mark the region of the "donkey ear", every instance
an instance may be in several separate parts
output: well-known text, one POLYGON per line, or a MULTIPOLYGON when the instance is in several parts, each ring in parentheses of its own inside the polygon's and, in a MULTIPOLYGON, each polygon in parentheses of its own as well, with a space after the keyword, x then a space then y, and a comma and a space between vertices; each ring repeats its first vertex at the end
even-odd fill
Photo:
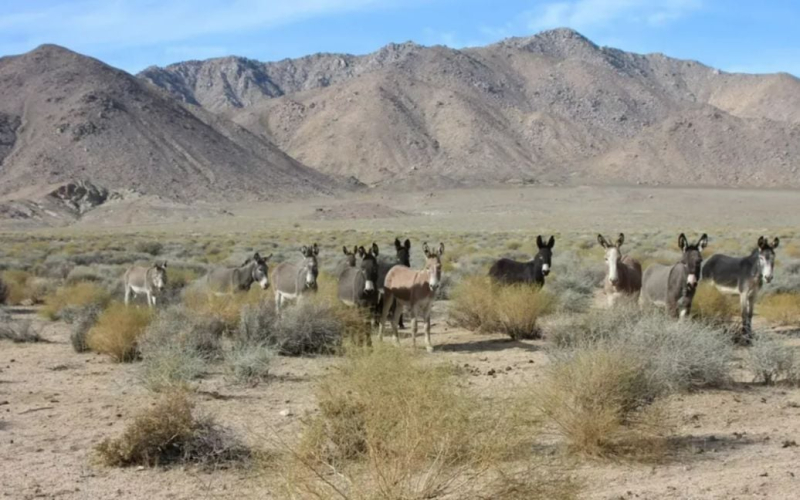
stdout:
POLYGON ((358 253, 359 257, 363 258, 365 256, 366 252, 365 248, 362 246, 358 248, 358 253))
POLYGON ((622 233, 620 233, 618 239, 616 243, 616 247, 618 248, 622 246, 624 242, 624 234, 622 233))
POLYGON ((688 245, 688 243, 686 237, 684 233, 680 233, 678 240, 678 245, 681 250, 684 251, 688 245))
POLYGON ((313 253, 314 255, 318 255, 319 253, 319 248, 316 242, 315 244, 314 242, 313 247, 313 253))
POLYGON ((707 246, 708 242, 708 237, 706 233, 703 233, 698 241, 698 246, 701 250, 705 248, 707 246))
POLYGON ((271 252, 268 256, 263 259, 265 262, 270 260, 273 255, 271 252))
POLYGON ((764 236, 760 236, 757 242, 757 245, 759 249, 763 249, 766 242, 766 240, 764 236))
POLYGON ((396 250, 400 251, 403 247, 399 239, 397 238, 396 238, 394 243, 396 250))
POLYGON ((253 257, 253 261, 254 260, 257 262, 261 260, 261 258, 259 252, 256 252, 253 257))
POLYGON ((554 236, 551 235, 547 245, 547 248, 551 249, 553 248, 555 243, 555 239, 554 236))
POLYGON ((379 249, 378 245, 374 242, 373 241, 372 247, 372 251, 373 255, 377 257, 379 254, 379 249))
POLYGON ((308 247, 305 245, 303 245, 300 250, 303 255, 306 256, 307 256, 308 251, 308 247))
POLYGON ((606 248, 607 248, 608 245, 605 239, 602 235, 603 234, 598 234, 597 239, 598 242, 601 247, 606 248))
POLYGON ((545 246, 542 238, 541 235, 537 235, 536 244, 537 242, 537 247, 541 249, 542 248, 545 246))
POLYGON ((773 249, 777 248, 779 245, 780 241, 778 237, 775 237, 771 245, 773 249))
POLYGON ((423 245, 423 251, 426 257, 430 256, 430 251, 427 242, 424 242, 423 245))
MULTIPOLYGON (((167 267, 167 261, 165 261, 167 260, 163 261, 162 267, 166 269, 167 267)), ((776 244, 775 246, 777 246, 776 244)))
POLYGON ((406 239, 404 243, 404 246, 406 250, 410 250, 411 246, 411 243, 409 239, 406 239))
POLYGON ((348 250, 346 246, 343 246, 343 252, 345 255, 349 255, 349 254, 348 250))
POLYGON ((439 247, 438 252, 439 256, 443 255, 445 248, 444 244, 441 241, 439 247))

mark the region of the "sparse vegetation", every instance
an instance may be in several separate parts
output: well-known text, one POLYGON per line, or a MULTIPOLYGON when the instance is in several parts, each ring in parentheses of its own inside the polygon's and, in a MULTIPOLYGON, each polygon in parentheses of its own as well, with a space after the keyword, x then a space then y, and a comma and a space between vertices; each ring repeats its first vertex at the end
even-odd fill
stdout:
POLYGON ((800 293, 779 293, 764 297, 756 304, 756 312, 769 321, 781 325, 796 325, 800 324, 800 293))
POLYGON ((226 353, 225 360, 226 367, 234 380, 239 383, 250 385, 254 385, 268 378, 270 366, 275 354, 274 350, 267 345, 262 343, 240 343, 235 345, 226 353))
POLYGON ((692 316, 700 320, 712 323, 718 325, 722 325, 728 322, 739 313, 738 297, 732 296, 728 296, 719 291, 713 284, 706 282, 701 282, 698 286, 692 304, 692 316))
POLYGON ((138 342, 153 317, 153 313, 149 308, 127 307, 119 303, 112 304, 99 315, 95 324, 88 332, 86 342, 91 350, 100 353, 110 355, 116 362, 127 362, 138 358, 138 342))
POLYGON ((24 320, 15 322, 6 314, 0 311, 0 340, 9 340, 15 343, 36 343, 44 341, 39 332, 33 328, 30 321, 24 320))
POLYGON ((46 279, 34 277, 30 272, 19 270, 9 270, 2 273, 2 281, 5 286, 5 302, 11 305, 31 305, 40 303, 48 292, 49 288, 49 283, 46 279))
POLYGON ((770 385, 779 380, 794 381, 800 361, 794 348, 785 344, 776 336, 764 333, 760 333, 754 336, 751 347, 749 351, 748 366, 754 377, 755 381, 770 385))
POLYGON ((285 473, 287 494, 302 498, 381 498, 385 499, 446 497, 463 498, 573 498, 576 485, 562 476, 556 475, 531 453, 530 444, 535 434, 536 422, 510 404, 501 416, 482 401, 459 389, 452 370, 420 363, 413 353, 377 345, 374 351, 351 351, 340 370, 321 382, 317 392, 320 411, 307 422, 299 449, 294 453, 285 473))
POLYGON ((87 307, 97 307, 104 308, 111 300, 110 294, 103 288, 95 283, 85 282, 81 282, 76 284, 56 289, 55 291, 44 298, 44 305, 41 310, 41 314, 45 317, 51 320, 56 320, 61 319, 64 314, 75 314, 75 310, 87 307))
POLYGON ((72 331, 70 337, 71 344, 75 352, 80 353, 85 352, 90 350, 86 339, 89 331, 95 324, 99 315, 102 311, 99 307, 89 306, 80 309, 72 324, 72 331))
POLYGON ((176 463, 185 464, 198 464, 202 466, 213 466, 236 463, 248 460, 251 456, 250 451, 239 442, 230 431, 218 425, 211 417, 196 417, 194 406, 186 393, 178 391, 167 394, 154 406, 144 411, 131 422, 120 437, 114 439, 108 438, 101 442, 96 449, 101 460, 105 465, 117 467, 138 466, 164 466, 176 463))
POLYGON ((451 319, 454 323, 467 329, 484 332, 504 332, 513 339, 534 338, 540 337, 537 325, 538 318, 554 310, 555 299, 547 292, 537 287, 522 285, 503 286, 492 283, 488 278, 472 277, 462 281, 453 292, 453 303, 450 314, 451 319))

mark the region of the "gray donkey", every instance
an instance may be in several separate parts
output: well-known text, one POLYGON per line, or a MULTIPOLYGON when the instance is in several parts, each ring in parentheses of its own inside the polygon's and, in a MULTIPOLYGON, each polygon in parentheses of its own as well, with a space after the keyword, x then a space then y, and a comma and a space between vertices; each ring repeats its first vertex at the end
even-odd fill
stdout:
POLYGON ((701 252, 706 246, 708 241, 708 236, 704 233, 695 244, 689 244, 684 234, 680 233, 678 241, 682 254, 682 258, 678 263, 671 265, 654 264, 647 268, 643 276, 640 302, 644 304, 649 303, 665 306, 669 316, 682 318, 691 314, 691 306, 701 274, 702 257, 701 252))
POLYGON ((156 297, 163 291, 167 284, 167 277, 166 273, 167 263, 165 260, 162 264, 157 262, 152 266, 148 267, 140 266, 133 266, 128 269, 123 277, 125 294, 124 301, 126 307, 129 303, 130 295, 132 292, 136 296, 146 293, 148 305, 153 308, 156 304, 156 297))
POLYGON ((274 285, 276 312, 280 313, 284 300, 301 300, 303 295, 310 292, 314 293, 317 289, 318 265, 317 257, 319 253, 318 245, 314 243, 312 247, 304 246, 300 249, 303 259, 300 263, 283 262, 275 267, 272 274, 274 285))
POLYGON ((257 251, 252 257, 247 259, 241 266, 233 268, 222 267, 213 269, 205 276, 203 284, 211 291, 220 294, 229 294, 237 292, 247 292, 255 281, 259 284, 263 290, 269 289, 269 272, 267 262, 272 256, 272 253, 263 259, 257 251))

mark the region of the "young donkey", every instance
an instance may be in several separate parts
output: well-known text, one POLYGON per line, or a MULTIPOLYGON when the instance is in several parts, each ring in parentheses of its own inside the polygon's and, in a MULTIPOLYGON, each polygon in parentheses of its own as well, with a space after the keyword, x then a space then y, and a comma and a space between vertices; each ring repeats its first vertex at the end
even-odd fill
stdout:
POLYGON ((502 258, 495 262, 490 269, 489 275, 492 279, 504 284, 515 284, 519 283, 530 284, 535 284, 539 286, 544 286, 545 282, 545 277, 550 273, 552 254, 552 249, 556 240, 551 236, 547 244, 545 244, 540 234, 537 238, 538 252, 531 261, 525 262, 519 262, 506 258, 502 258))
POLYGON ((703 279, 710 279, 721 292, 731 294, 739 294, 740 300, 743 333, 748 340, 752 332, 752 319, 755 300, 765 280, 769 284, 773 278, 775 254, 774 250, 779 246, 779 240, 776 236, 770 244, 766 238, 762 236, 758 239, 756 248, 748 257, 736 258, 720 254, 713 255, 705 264, 702 269, 703 279))
POLYGON ((598 233, 598 242, 605 249, 606 271, 604 283, 604 291, 607 297, 609 307, 613 307, 615 303, 620 297, 627 296, 631 297, 634 301, 638 301, 642 285, 642 268, 640 263, 635 259, 627 255, 622 256, 620 249, 624 241, 624 234, 620 233, 617 241, 614 245, 598 233))
POLYGON ((165 260, 162 264, 157 262, 152 266, 148 267, 138 266, 133 266, 128 269, 124 275, 124 302, 127 307, 129 303, 130 294, 133 293, 135 297, 140 294, 146 294, 148 305, 153 308, 156 304, 156 297, 163 291, 167 284, 167 277, 166 273, 167 263, 165 260))
POLYGON ((312 247, 304 246, 299 250, 303 256, 303 260, 299 263, 284 262, 276 266, 273 272, 272 277, 274 284, 276 312, 280 313, 284 301, 297 299, 298 303, 306 293, 312 293, 317 291, 318 263, 317 257, 319 253, 318 245, 314 243, 312 247))
POLYGON ((702 256, 701 251, 707 246, 708 236, 704 233, 696 244, 689 244, 684 234, 680 233, 678 241, 682 254, 682 258, 678 263, 671 265, 653 264, 644 272, 642 287, 641 302, 665 306, 670 316, 683 318, 690 314, 692 302, 701 273, 702 256))
POLYGON ((438 251, 431 251, 426 242, 423 247, 426 258, 425 268, 419 272, 404 266, 396 266, 390 269, 386 276, 383 307, 379 327, 379 338, 383 340, 383 329, 388 314, 393 304, 397 304, 391 322, 395 341, 399 346, 398 329, 397 321, 405 305, 412 316, 412 343, 416 348, 416 340, 418 317, 422 316, 426 323, 425 328, 425 339, 427 352, 433 352, 433 347, 430 340, 431 318, 431 308, 435 297, 435 293, 441 281, 442 271, 441 257, 444 251, 444 246, 441 242, 438 251))
MULTIPOLYGON (((381 259, 378 263, 378 275, 377 282, 379 291, 379 295, 377 307, 377 312, 380 313, 383 308, 384 286, 385 278, 390 269, 396 266, 404 266, 410 268, 410 254, 411 242, 407 238, 403 244, 397 237, 394 242, 396 253, 395 259, 381 259)), ((398 322, 399 328, 404 328, 402 312, 398 322)), ((392 309, 389 314, 394 314, 392 309)))
POLYGON ((377 258, 379 254, 379 249, 377 244, 373 242, 372 247, 367 251, 363 246, 357 247, 355 252, 361 259, 356 265, 347 268, 340 273, 338 283, 338 297, 341 302, 349 306, 357 306, 367 308, 374 312, 377 303, 378 295, 377 281, 378 277, 378 269, 377 258))
POLYGON ((213 269, 208 273, 204 279, 204 285, 211 291, 218 295, 240 292, 247 292, 251 287, 254 282, 259 284, 263 291, 269 288, 269 271, 267 263, 272 256, 272 253, 263 259, 257 251, 251 258, 246 259, 241 266, 233 268, 221 267, 213 269))

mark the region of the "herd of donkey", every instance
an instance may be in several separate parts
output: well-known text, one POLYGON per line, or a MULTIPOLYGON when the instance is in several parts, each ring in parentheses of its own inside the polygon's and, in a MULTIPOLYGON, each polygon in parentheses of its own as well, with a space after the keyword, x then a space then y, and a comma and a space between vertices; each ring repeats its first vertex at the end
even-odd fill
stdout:
MULTIPOLYGON (((598 234, 598 243, 605 249, 606 272, 603 286, 610 307, 622 296, 644 304, 663 306, 672 317, 682 318, 690 314, 693 298, 700 280, 710 280, 722 293, 739 294, 744 338, 750 337, 754 303, 761 287, 772 280, 776 248, 780 239, 774 238, 771 243, 764 237, 759 237, 756 248, 750 255, 738 258, 715 253, 703 266, 702 251, 709 241, 705 233, 693 244, 681 233, 678 238, 678 245, 682 253, 680 261, 671 265, 653 264, 644 271, 637 260, 620 252, 625 238, 622 233, 614 243, 598 234)), ((402 314, 405 309, 412 317, 412 341, 416 346, 417 318, 425 320, 425 341, 428 352, 433 350, 430 339, 431 309, 442 275, 443 244, 432 250, 426 242, 422 247, 426 260, 422 270, 410 269, 411 242, 395 239, 396 258, 388 261, 378 261, 379 247, 375 242, 370 248, 356 247, 351 251, 343 247, 347 262, 338 277, 338 299, 346 305, 369 309, 378 320, 378 331, 382 341, 385 321, 390 314, 394 340, 398 343, 398 326, 402 327, 402 314)), ((241 266, 233 268, 215 268, 198 281, 198 285, 220 295, 248 291, 254 282, 266 291, 273 283, 276 310, 279 314, 286 301, 300 301, 305 294, 317 291, 319 246, 315 244, 301 247, 302 260, 296 263, 282 262, 269 273, 268 262, 272 256, 263 257, 256 253, 241 266)), ((537 239, 538 253, 527 263, 504 258, 498 260, 490 267, 489 278, 503 284, 526 284, 542 287, 550 271, 554 236, 546 242, 539 235, 537 239)), ((129 303, 130 295, 146 295, 149 306, 155 306, 158 295, 165 289, 167 281, 167 262, 160 262, 149 267, 133 266, 124 275, 125 305, 129 303)))

